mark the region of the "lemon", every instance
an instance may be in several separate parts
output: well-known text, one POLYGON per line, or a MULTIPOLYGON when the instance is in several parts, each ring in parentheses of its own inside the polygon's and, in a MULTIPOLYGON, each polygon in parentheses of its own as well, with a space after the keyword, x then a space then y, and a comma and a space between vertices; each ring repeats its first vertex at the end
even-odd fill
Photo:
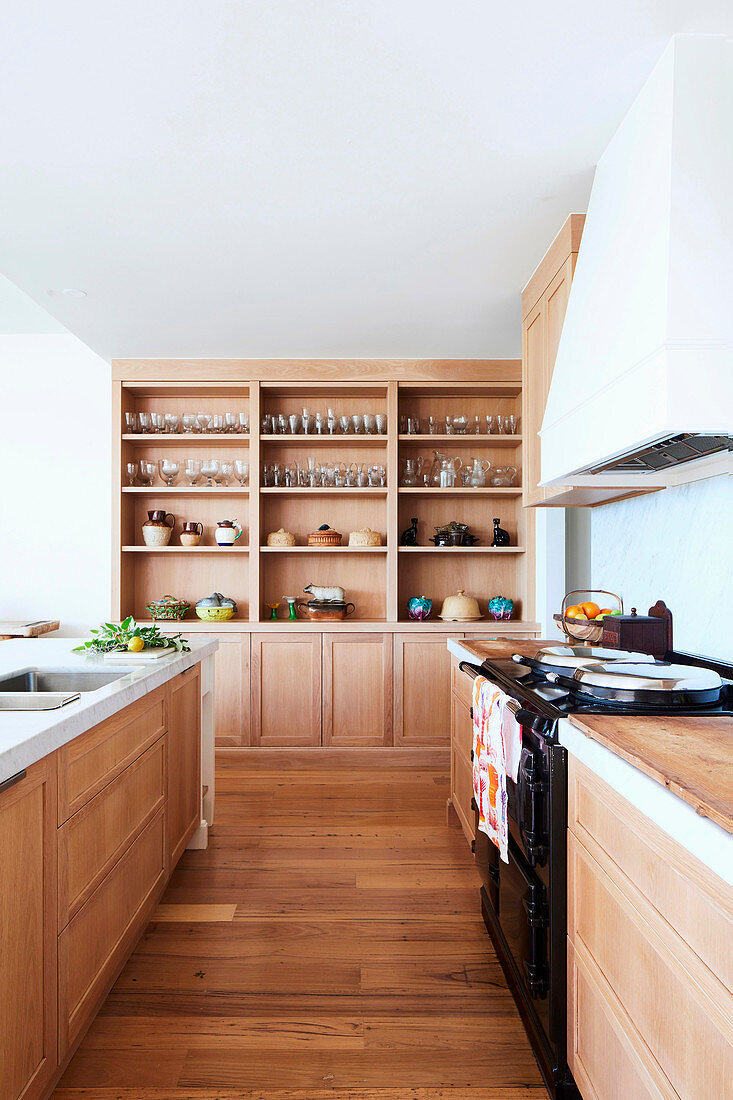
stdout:
POLYGON ((127 646, 128 651, 135 653, 140 653, 144 648, 145 644, 143 638, 136 636, 131 638, 127 646))

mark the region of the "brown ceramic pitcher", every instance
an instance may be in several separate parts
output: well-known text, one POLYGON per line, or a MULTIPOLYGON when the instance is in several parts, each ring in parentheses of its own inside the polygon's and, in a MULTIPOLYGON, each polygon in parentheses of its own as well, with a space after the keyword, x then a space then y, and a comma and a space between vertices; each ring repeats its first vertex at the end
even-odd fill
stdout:
POLYGON ((190 521, 185 521, 180 536, 181 545, 186 546, 197 546, 200 542, 204 530, 202 522, 190 521))
POLYGON ((142 533, 145 544, 150 547, 158 547, 167 546, 170 541, 172 530, 175 525, 175 516, 162 510, 148 511, 148 519, 142 526, 142 533))

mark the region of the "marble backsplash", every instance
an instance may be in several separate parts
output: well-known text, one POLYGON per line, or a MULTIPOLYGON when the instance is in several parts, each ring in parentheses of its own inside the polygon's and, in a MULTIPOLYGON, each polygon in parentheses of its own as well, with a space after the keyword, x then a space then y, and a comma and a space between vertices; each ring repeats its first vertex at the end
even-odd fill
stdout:
POLYGON ((626 610, 635 605, 642 614, 659 598, 663 598, 674 614, 674 648, 733 662, 733 476, 723 475, 591 509, 590 570, 592 584, 621 594, 626 610))

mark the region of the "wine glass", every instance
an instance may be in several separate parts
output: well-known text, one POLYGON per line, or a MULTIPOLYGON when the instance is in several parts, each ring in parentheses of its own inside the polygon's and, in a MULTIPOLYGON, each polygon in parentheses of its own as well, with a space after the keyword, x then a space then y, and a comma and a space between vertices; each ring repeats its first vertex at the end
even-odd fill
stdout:
POLYGON ((124 417, 125 419, 125 429, 126 433, 135 434, 139 431, 138 420, 137 414, 134 412, 126 412, 124 417))
POLYGON ((235 433, 239 431, 239 427, 238 414, 233 412, 228 412, 224 414, 224 425, 226 433, 235 433))
POLYGON ((247 413, 243 412, 238 412, 238 431, 245 434, 249 433, 249 418, 247 413))
POLYGON ((176 434, 180 432, 181 419, 178 414, 166 413, 164 416, 165 431, 170 434, 176 434))
POLYGON ((207 479, 206 483, 207 487, 214 487, 216 478, 220 477, 220 465, 218 460, 214 459, 206 459, 201 462, 201 474, 207 479))
POLYGON ((150 486, 154 479, 156 471, 156 466, 154 462, 145 460, 141 460, 139 464, 139 471, 138 475, 141 482, 144 486, 150 486))
POLYGON ((128 479, 128 485, 134 487, 138 473, 138 462, 128 462, 126 465, 126 471, 128 479))
POLYGON ((228 485, 233 477, 235 472, 233 461, 222 461, 220 465, 220 474, 217 483, 221 485, 228 485))
POLYGON ((165 458, 161 458, 158 463, 159 471, 161 479, 168 487, 172 487, 177 480, 180 472, 180 462, 178 461, 165 458))
POLYGON ((196 418, 195 414, 187 413, 182 415, 182 422, 183 432, 187 434, 192 434, 196 432, 197 428, 196 418))
POLYGON ((138 431, 142 434, 150 433, 152 430, 150 413, 146 412, 140 412, 138 415, 138 431))
POLYGON ((211 414, 203 412, 198 412, 196 415, 196 423, 199 433, 208 433, 211 429, 212 418, 211 414))
POLYGON ((212 415, 211 422, 211 426, 210 430, 214 433, 221 434, 225 432, 225 418, 223 414, 217 414, 212 415))
POLYGON ((249 463, 243 460, 237 459, 234 462, 234 472, 237 479, 243 487, 248 484, 249 472, 249 463))
POLYGON ((163 414, 159 413, 151 413, 150 415, 151 431, 155 433, 162 433, 165 428, 165 423, 163 414))
POLYGON ((201 462, 194 459, 187 459, 185 464, 184 475, 189 486, 193 487, 198 483, 201 475, 201 462))

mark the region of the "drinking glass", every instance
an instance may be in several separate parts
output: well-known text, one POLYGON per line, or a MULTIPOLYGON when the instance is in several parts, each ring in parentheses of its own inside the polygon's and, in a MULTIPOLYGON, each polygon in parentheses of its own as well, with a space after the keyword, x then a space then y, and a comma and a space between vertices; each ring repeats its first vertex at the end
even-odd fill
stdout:
POLYGON ((298 467, 295 462, 291 462, 286 468, 285 473, 285 483, 288 488, 298 487, 299 478, 298 467))
POLYGON ((493 416, 487 414, 485 418, 486 420, 486 430, 487 434, 495 434, 496 430, 495 423, 497 419, 493 416))
POLYGON ((138 415, 138 431, 142 434, 146 434, 152 431, 150 414, 146 412, 140 412, 138 415))
POLYGON ((338 421, 333 411, 330 407, 327 412, 327 425, 328 433, 332 435, 335 434, 337 426, 338 421))
POLYGON ((427 434, 434 435, 440 435, 442 424, 432 415, 427 418, 427 434))
POLYGON ((375 418, 377 431, 380 434, 386 434, 387 430, 387 418, 386 414, 376 414, 375 418))
POLYGON ((326 421, 320 412, 317 412, 315 418, 315 434, 321 435, 326 434, 326 421))
POLYGON ((380 467, 377 465, 373 465, 369 467, 369 486, 374 487, 380 486, 381 482, 380 467))
POLYGON ((196 415, 196 423, 199 433, 207 433, 211 431, 212 415, 205 412, 198 412, 196 415))
POLYGON ((356 434, 362 434, 364 430, 364 419, 362 415, 358 414, 353 414, 351 418, 354 432, 356 434))
POLYGON ((218 484, 223 485, 228 485, 230 481, 235 475, 235 467, 233 461, 222 461, 220 467, 220 476, 218 480, 218 484))
POLYGON ((457 416, 452 416, 452 426, 455 434, 466 434, 468 423, 468 418, 462 414, 457 416))
POLYGON ((163 414, 159 413, 150 413, 151 431, 157 433, 162 433, 165 429, 165 423, 163 414))
POLYGON ((349 434, 352 425, 351 418, 345 415, 339 416, 339 425, 341 434, 349 434))
POLYGON ((137 434, 139 430, 139 426, 137 414, 133 412, 128 412, 124 414, 125 424, 125 432, 131 434, 137 434))
POLYGON ((233 412, 224 414, 224 425, 226 433, 235 433, 239 431, 239 427, 238 414, 233 412))
POLYGON ((145 460, 141 460, 139 464, 139 471, 138 475, 141 482, 144 486, 148 486, 152 484, 156 471, 156 466, 153 462, 145 460))
POLYGON ((129 486, 134 486, 135 484, 138 473, 138 462, 128 462, 126 465, 126 470, 129 486))
POLYGON ((277 417, 277 420, 274 429, 278 434, 287 434, 289 429, 289 423, 288 418, 284 413, 280 413, 277 417))
POLYGON ((243 487, 248 484, 249 472, 249 463, 243 460, 236 459, 234 463, 234 472, 237 479, 243 487))
POLYGON ((307 435, 312 431, 313 419, 308 409, 304 407, 302 410, 302 423, 303 433, 307 435))
POLYGON ((275 463, 272 467, 273 479, 273 487, 284 487, 286 481, 285 470, 285 466, 279 463, 275 463))
POLYGON ((182 415, 182 422, 183 432, 186 434, 192 434, 196 432, 197 428, 196 418, 195 414, 187 413, 182 415))
POLYGON ((206 459, 201 462, 201 474, 207 479, 206 483, 207 487, 213 487, 215 484, 215 480, 220 474, 220 465, 218 460, 212 459, 206 459))
POLYGON ((213 414, 211 420, 211 430, 213 433, 220 434, 224 433, 226 429, 225 418, 224 414, 213 414))
POLYGON ((299 434, 301 430, 302 424, 301 416, 298 414, 290 414, 288 418, 289 430, 290 434, 295 435, 299 434))
POLYGON ((364 414, 364 427, 366 434, 375 434, 376 430, 376 417, 372 414, 364 414))
POLYGON ((474 418, 473 424, 470 426, 470 430, 471 434, 480 434, 481 430, 481 425, 480 418, 477 414, 474 418))
POLYGON ((270 414, 266 414, 261 417, 261 434, 266 435, 273 434, 273 418, 270 414))
POLYGON ((180 432, 181 419, 178 414, 166 413, 164 416, 164 421, 165 431, 169 434, 176 434, 180 432))
POLYGON ((242 433, 249 434, 249 418, 247 413, 243 412, 238 412, 238 431, 242 433))
POLYGON ((445 424, 443 430, 444 434, 450 435, 454 434, 452 423, 452 420, 450 416, 446 416, 445 420, 445 424))
POLYGON ((369 483, 369 477, 366 465, 363 463, 357 466, 356 482, 359 487, 367 487, 369 483))
POLYGON ((512 435, 516 434, 517 430, 517 421, 514 415, 512 414, 504 417, 503 428, 504 433, 512 435))
POLYGON ((161 479, 167 486, 171 487, 177 481, 180 471, 180 462, 171 459, 161 458, 158 465, 161 479))
POLYGON ((184 468, 184 475, 187 482, 191 487, 195 486, 199 481, 201 474, 201 462, 194 459, 187 459, 184 468))
POLYGON ((328 463, 323 466, 323 484, 327 487, 334 487, 335 483, 335 468, 333 463, 328 463))

